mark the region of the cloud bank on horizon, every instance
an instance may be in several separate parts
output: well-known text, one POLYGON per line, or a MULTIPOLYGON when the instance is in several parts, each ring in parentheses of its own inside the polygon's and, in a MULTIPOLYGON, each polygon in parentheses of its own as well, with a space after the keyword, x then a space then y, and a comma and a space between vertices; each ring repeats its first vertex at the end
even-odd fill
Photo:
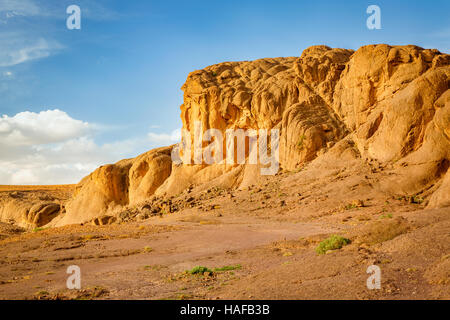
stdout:
POLYGON ((36 113, 27 111, 19 113, 12 117, 4 115, 0 118, 0 184, 66 184, 76 182, 102 164, 112 163, 126 157, 135 156, 135 149, 148 149, 164 145, 175 144, 179 139, 179 129, 170 134, 149 132, 144 138, 129 139, 100 145, 95 142, 95 136, 99 131, 108 130, 101 126, 72 118, 66 113, 57 109, 36 113))

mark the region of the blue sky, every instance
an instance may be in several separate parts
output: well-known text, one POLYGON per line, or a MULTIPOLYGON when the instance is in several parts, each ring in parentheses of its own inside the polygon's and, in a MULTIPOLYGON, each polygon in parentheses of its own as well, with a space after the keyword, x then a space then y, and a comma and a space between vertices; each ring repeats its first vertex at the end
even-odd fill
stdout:
POLYGON ((413 44, 450 53, 450 1, 300 1, 237 1, 233 0, 223 1, 65 0, 0 0, 0 166, 0 184, 13 183, 58 183, 75 182, 97 165, 133 156, 157 146, 173 143, 173 131, 181 126, 179 106, 182 102, 181 87, 189 72, 223 61, 248 60, 266 57, 297 56, 310 45, 323 44, 330 46, 356 49, 363 45, 377 43, 400 44, 413 44), (81 9, 81 30, 67 30, 66 25, 66 7, 76 3, 81 9), (366 26, 366 8, 373 3, 381 8, 381 30, 369 30, 366 26), (73 135, 65 134, 64 129, 43 133, 38 130, 56 118, 73 129, 73 135), (71 159, 56 154, 71 144, 71 159), (55 159, 49 160, 47 154, 52 154, 55 159), (15 143, 18 133, 21 143, 15 143))

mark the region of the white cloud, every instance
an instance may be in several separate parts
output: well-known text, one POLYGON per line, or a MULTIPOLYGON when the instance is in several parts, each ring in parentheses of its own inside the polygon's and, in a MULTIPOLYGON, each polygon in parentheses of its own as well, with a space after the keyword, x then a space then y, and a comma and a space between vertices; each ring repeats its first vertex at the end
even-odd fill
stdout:
POLYGON ((0 67, 9 67, 30 61, 51 56, 63 48, 63 46, 56 41, 42 38, 31 37, 24 33, 18 32, 10 32, 0 34, 0 67))
POLYGON ((38 177, 34 174, 32 170, 28 169, 19 169, 19 170, 13 173, 11 177, 11 181, 14 185, 27 184, 36 184, 40 181, 38 181, 38 177))
MULTIPOLYGON (((0 24, 2 27, 0 30, 0 67, 9 67, 35 60, 49 57, 59 52, 64 46, 49 36, 49 21, 61 21, 68 16, 65 10, 68 6, 74 4, 72 0, 60 0, 51 2, 47 0, 0 0, 0 24)), ((82 11, 82 19, 100 21, 117 19, 121 15, 108 8, 108 1, 78 0, 75 4, 79 5, 82 11)), ((61 29, 53 27, 51 27, 52 33, 61 29)), ((61 28, 65 28, 65 23, 61 23, 61 28)))
POLYGON ((64 112, 57 109, 53 110, 43 111, 39 113, 29 112, 22 112, 17 114, 13 117, 9 117, 4 114, 0 119, 0 144, 19 145, 35 145, 53 143, 59 142, 85 135, 93 128, 88 123, 73 119, 64 112))
POLYGON ((48 57, 56 53, 64 47, 59 42, 43 35, 42 31, 43 29, 42 25, 45 20, 53 15, 44 2, 31 0, 0 0, 0 23, 4 24, 0 33, 0 67, 10 67, 30 61, 48 57))
POLYGON ((72 118, 63 111, 56 109, 37 113, 25 111, 11 117, 4 115, 0 118, 0 184, 56 184, 75 183, 101 165, 108 163, 113 163, 121 159, 133 157, 152 148, 173 144, 178 141, 180 130, 176 130, 170 134, 160 133, 150 133, 145 137, 117 141, 100 145, 95 142, 95 134, 104 127, 72 118))
POLYGON ((4 14, 6 18, 11 18, 15 16, 30 16, 39 15, 41 12, 40 8, 34 1, 30 0, 0 0, 0 12, 4 14))
POLYGON ((148 137, 150 141, 156 144, 169 145, 173 144, 181 140, 181 129, 175 129, 171 134, 161 133, 154 133, 152 132, 148 133, 148 137))

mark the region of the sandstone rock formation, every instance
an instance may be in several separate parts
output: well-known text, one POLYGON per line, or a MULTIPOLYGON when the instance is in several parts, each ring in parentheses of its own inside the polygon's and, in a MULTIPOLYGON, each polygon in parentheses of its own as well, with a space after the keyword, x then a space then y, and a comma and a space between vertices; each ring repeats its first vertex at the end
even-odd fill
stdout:
POLYGON ((39 203, 34 205, 28 210, 24 212, 23 221, 28 223, 33 226, 39 227, 43 226, 47 224, 51 221, 59 214, 61 210, 61 205, 54 203, 39 203))
POLYGON ((58 225, 89 221, 102 216, 108 211, 113 211, 119 209, 125 205, 138 203, 143 200, 152 195, 163 182, 171 175, 172 163, 170 155, 171 146, 152 150, 133 159, 123 160, 115 164, 103 166, 98 169, 88 176, 83 179, 78 185, 74 193, 74 199, 67 204, 67 214, 62 216, 54 222, 58 225))
MULTIPOLYGON (((429 207, 450 206, 450 91, 450 56, 433 49, 425 49, 415 46, 391 46, 382 44, 364 46, 357 50, 335 49, 324 46, 314 46, 304 50, 300 57, 272 58, 240 62, 225 62, 190 73, 183 87, 185 101, 181 106, 181 117, 183 128, 193 133, 195 121, 201 122, 203 132, 211 128, 222 130, 231 129, 280 129, 280 165, 283 170, 294 170, 326 153, 345 159, 349 154, 367 162, 376 161, 389 169, 390 173, 381 184, 382 188, 396 194, 420 194, 427 199, 429 207)), ((152 197, 169 197, 177 194, 194 184, 219 185, 230 188, 241 188, 258 182, 258 165, 182 165, 171 163, 171 146, 150 151, 136 158, 101 167, 80 182, 72 200, 67 204, 67 213, 53 220, 52 225, 84 222, 106 215, 114 215, 125 206, 136 205, 152 197)))
POLYGON ((73 186, 39 186, 17 187, 12 187, 25 189, 25 191, 8 191, 3 189, 12 189, 7 186, 0 186, 0 221, 12 224, 30 230, 44 226, 63 215, 65 212, 65 204, 72 194, 73 190, 73 186))

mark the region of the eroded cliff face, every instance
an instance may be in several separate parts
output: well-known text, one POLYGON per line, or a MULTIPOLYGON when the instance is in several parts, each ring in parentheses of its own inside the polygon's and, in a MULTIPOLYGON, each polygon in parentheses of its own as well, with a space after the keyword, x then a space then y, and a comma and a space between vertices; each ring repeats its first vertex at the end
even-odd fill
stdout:
MULTIPOLYGON (((450 56, 435 50, 427 50, 414 46, 368 45, 356 51, 316 46, 306 49, 299 58, 262 59, 250 62, 234 62, 215 65, 190 74, 184 86, 184 103, 181 107, 181 116, 184 128, 193 131, 192 124, 201 120, 203 129, 216 128, 223 130, 230 128, 272 129, 277 128, 281 129, 280 148, 280 162, 283 169, 292 170, 326 152, 345 137, 350 137, 356 145, 362 159, 373 159, 383 163, 392 163, 398 175, 393 182, 386 181, 386 187, 406 193, 413 193, 441 178, 446 173, 449 162, 449 145, 448 132, 450 125, 448 113, 450 56)), ((438 205, 435 196, 429 205, 438 205)))
MULTIPOLYGON (((228 129, 280 129, 280 165, 282 170, 295 170, 331 151, 338 156, 346 151, 345 144, 356 148, 358 157, 365 161, 376 161, 386 165, 393 174, 381 183, 386 190, 405 194, 424 193, 429 207, 450 206, 450 174, 448 170, 450 159, 450 55, 414 46, 391 46, 382 44, 365 46, 356 51, 318 46, 305 49, 300 57, 272 58, 240 62, 225 62, 190 73, 183 87, 185 101, 181 106, 181 118, 184 129, 193 132, 194 122, 201 122, 203 131, 213 128, 224 132, 228 129)), ((137 205, 152 197, 168 197, 179 193, 193 184, 218 185, 229 188, 241 188, 259 181, 258 165, 177 165, 171 162, 171 146, 150 151, 136 158, 101 167, 80 182, 72 200, 67 205, 67 212, 52 221, 52 225, 84 222, 106 214, 113 214, 125 206, 137 205)))
MULTIPOLYGON (((119 212, 123 206, 137 204, 141 202, 152 195, 170 175, 172 170, 172 163, 170 153, 172 147, 164 147, 162 148, 154 149, 133 159, 123 160, 115 164, 103 166, 98 169, 88 176, 83 179, 77 186, 72 200, 66 206, 67 214, 62 215, 53 221, 53 225, 62 225, 90 221, 102 216, 109 212, 110 214, 119 212)), ((108 221, 114 221, 109 218, 108 221)))
POLYGON ((33 229, 42 227, 53 221, 56 217, 64 216, 66 210, 65 206, 73 193, 74 186, 69 185, 65 186, 0 186, 0 222, 5 222, 26 229, 33 229))

